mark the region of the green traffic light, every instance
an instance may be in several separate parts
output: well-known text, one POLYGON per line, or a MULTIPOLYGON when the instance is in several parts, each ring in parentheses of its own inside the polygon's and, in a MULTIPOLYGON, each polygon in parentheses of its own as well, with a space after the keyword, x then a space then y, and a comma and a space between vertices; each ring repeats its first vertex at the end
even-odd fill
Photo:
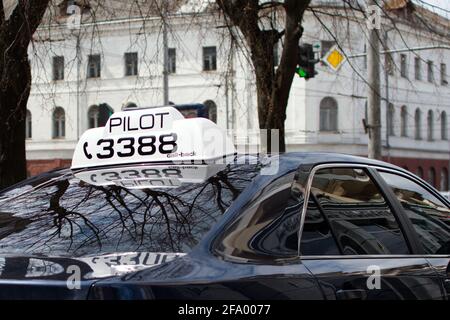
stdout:
POLYGON ((307 77, 307 72, 303 69, 299 67, 296 68, 296 73, 300 76, 298 77, 305 78, 307 77))

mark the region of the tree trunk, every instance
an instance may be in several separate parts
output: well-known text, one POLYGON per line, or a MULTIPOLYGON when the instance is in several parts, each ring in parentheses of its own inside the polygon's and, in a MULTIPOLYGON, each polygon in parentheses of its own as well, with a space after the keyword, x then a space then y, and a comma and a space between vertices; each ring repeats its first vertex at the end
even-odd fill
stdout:
MULTIPOLYGON (((266 146, 268 152, 286 152, 285 135, 285 126, 286 112, 290 91, 298 60, 298 45, 303 32, 301 25, 304 12, 311 0, 287 0, 280 2, 266 3, 266 5, 260 5, 258 0, 241 0, 237 1, 217 0, 218 5, 224 14, 225 21, 230 25, 237 26, 243 35, 251 55, 252 64, 255 70, 257 93, 259 128, 268 130, 268 141, 261 141, 262 146, 266 146), (268 6, 273 6, 277 8, 283 8, 285 19, 284 30, 280 32, 274 29, 270 30, 260 30, 261 20, 260 11, 267 10, 268 6), (274 47, 284 36, 282 55, 277 70, 274 70, 274 47), (277 130, 278 138, 278 150, 272 150, 270 136, 271 130, 277 130)), ((263 16, 267 16, 267 12, 263 16)))
POLYGON ((8 20, 5 18, 2 0, 0 4, 0 57, 0 112, 0 190, 26 178, 25 131, 25 124, 27 105, 31 84, 31 71, 28 56, 28 48, 34 33, 42 19, 48 4, 49 0, 35 0, 31 1, 19 0, 8 20))
POLYGON ((19 53, 13 58, 9 56, 4 61, 6 60, 7 66, 1 64, 0 68, 6 71, 7 78, 0 82, 1 91, 0 89, 0 188, 2 189, 26 178, 25 132, 25 122, 27 103, 30 91, 30 83, 31 79, 29 62, 26 54, 24 55, 19 53))

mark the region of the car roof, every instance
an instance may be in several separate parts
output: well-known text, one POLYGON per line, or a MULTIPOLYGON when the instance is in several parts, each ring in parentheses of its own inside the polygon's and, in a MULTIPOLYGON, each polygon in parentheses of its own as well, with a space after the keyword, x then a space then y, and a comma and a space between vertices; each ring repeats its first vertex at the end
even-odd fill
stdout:
POLYGON ((281 158, 289 159, 292 161, 297 161, 299 165, 316 165, 330 163, 351 163, 383 167, 394 169, 407 173, 409 172, 404 169, 389 163, 383 161, 372 159, 365 157, 338 153, 324 152, 290 152, 282 154, 281 158))
MULTIPOLYGON (((350 163, 368 165, 382 167, 396 170, 411 175, 410 172, 402 168, 389 163, 364 157, 338 153, 324 152, 288 152, 279 154, 280 163, 278 175, 284 174, 302 165, 307 166, 315 166, 320 164, 333 163, 350 163)), ((8 191, 27 183, 34 186, 45 182, 54 178, 59 178, 66 175, 66 176, 73 171, 69 168, 61 168, 46 172, 18 183, 5 189, 1 190, 1 192, 8 191)), ((242 153, 236 155, 239 157, 254 157, 256 154, 248 154, 242 153)), ((152 165, 152 163, 140 163, 134 165, 139 166, 143 164, 152 165)), ((128 167, 133 166, 133 164, 122 165, 128 167)), ((161 165, 165 163, 153 163, 156 165, 161 165)), ((84 169, 83 171, 88 171, 93 169, 84 169)), ((259 157, 260 161, 263 157, 259 157)), ((121 166, 113 166, 117 168, 121 166)))

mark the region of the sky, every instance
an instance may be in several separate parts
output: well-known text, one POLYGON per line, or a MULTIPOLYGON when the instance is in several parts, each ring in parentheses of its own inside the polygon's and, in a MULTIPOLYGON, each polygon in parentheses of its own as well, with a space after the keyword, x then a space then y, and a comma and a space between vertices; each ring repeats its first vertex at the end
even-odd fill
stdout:
POLYGON ((423 2, 430 3, 430 4, 438 6, 447 10, 450 10, 450 0, 422 0, 423 2))

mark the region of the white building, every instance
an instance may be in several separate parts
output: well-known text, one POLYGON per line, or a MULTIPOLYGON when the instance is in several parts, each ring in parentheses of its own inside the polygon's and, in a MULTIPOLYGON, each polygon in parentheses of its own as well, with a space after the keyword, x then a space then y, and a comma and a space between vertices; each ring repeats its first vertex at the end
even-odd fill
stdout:
MULTIPOLYGON (((110 0, 109 10, 98 8, 85 8, 80 29, 68 29, 65 5, 52 10, 51 26, 45 23, 39 30, 30 49, 33 77, 33 85, 28 107, 30 116, 28 128, 27 154, 30 174, 69 163, 78 138, 89 127, 101 125, 109 109, 116 111, 130 104, 140 106, 161 105, 163 101, 162 20, 153 11, 145 19, 137 8, 124 8, 126 2, 110 0), (89 11, 96 9, 96 17, 93 23, 89 11)), ((448 121, 450 114, 450 90, 447 77, 447 67, 450 63, 450 50, 441 48, 450 46, 449 21, 420 7, 414 8, 406 1, 395 1, 396 7, 385 8, 390 15, 382 20, 382 35, 387 37, 386 45, 389 50, 422 47, 431 49, 416 51, 411 50, 385 55, 389 63, 381 66, 383 120, 389 119, 389 133, 385 121, 382 125, 384 154, 388 160, 421 175, 441 189, 447 189, 450 152, 448 121), (390 92, 386 92, 386 71, 390 92), (387 96, 392 107, 387 108, 387 96)), ((233 51, 231 38, 216 14, 207 11, 196 15, 184 13, 187 8, 175 6, 168 21, 169 27, 168 42, 170 66, 169 85, 169 101, 179 104, 205 102, 216 111, 217 123, 225 128, 244 130, 258 128, 255 81, 246 54, 235 45, 233 51)), ((316 77, 307 81, 296 76, 292 87, 286 123, 287 150, 320 150, 366 155, 368 138, 363 125, 367 100, 366 57, 348 59, 337 73, 324 64, 318 63, 316 77)), ((316 17, 310 10, 305 13, 303 42, 321 41, 324 53, 337 42, 349 56, 365 52, 368 30, 362 12, 352 13, 327 1, 316 1, 316 17)), ((76 20, 69 20, 69 25, 76 25, 76 20)))

